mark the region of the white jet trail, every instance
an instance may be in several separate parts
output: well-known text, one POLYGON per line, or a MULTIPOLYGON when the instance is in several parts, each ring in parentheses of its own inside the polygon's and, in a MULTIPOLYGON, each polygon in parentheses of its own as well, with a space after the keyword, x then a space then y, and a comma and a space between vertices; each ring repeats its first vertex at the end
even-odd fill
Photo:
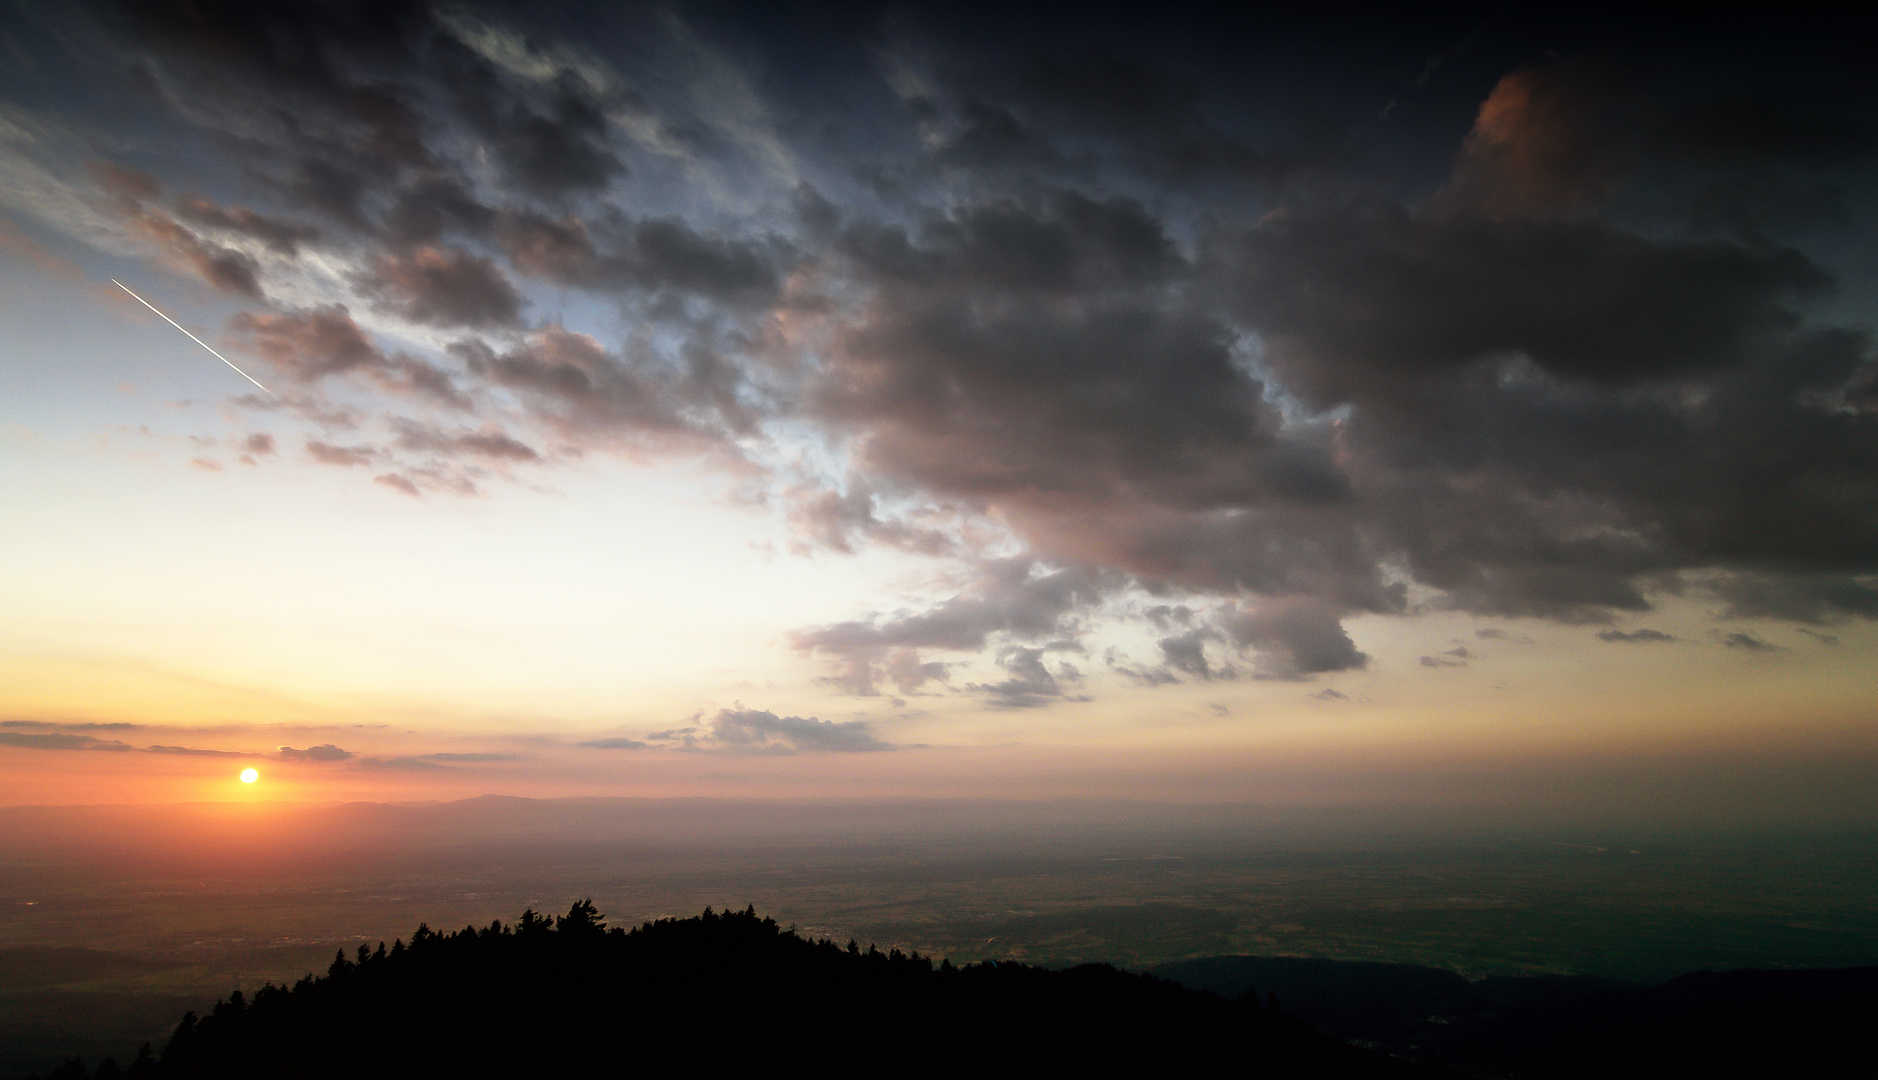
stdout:
POLYGON ((111 279, 114 284, 176 328, 250 382, 279 401, 277 395, 185 328, 139 295, 115 279, 111 279))

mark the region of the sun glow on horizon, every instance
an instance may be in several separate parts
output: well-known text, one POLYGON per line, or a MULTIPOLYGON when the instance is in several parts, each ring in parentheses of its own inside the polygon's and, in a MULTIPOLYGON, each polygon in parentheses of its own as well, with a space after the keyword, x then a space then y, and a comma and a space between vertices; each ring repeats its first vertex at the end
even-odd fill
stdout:
POLYGON ((253 784, 258 780, 259 774, 257 770, 253 768, 245 768, 240 774, 240 780, 245 784, 253 784))

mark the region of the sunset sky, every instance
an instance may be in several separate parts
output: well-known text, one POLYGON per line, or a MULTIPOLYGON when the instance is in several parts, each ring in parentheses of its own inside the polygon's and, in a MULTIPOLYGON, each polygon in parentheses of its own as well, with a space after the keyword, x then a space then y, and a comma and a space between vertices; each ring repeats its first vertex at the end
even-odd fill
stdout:
POLYGON ((1878 309, 1878 89, 1860 37, 1814 20, 1686 23, 1619 8, 1476 4, 1379 13, 1316 5, 1226 15, 1017 5, 124 3, 9 4, 0 15, 0 804, 556 795, 942 795, 1311 801, 1504 796, 1547 769, 1696 767, 1793 784, 1878 753, 1878 309), (111 283, 120 280, 266 386, 264 393, 111 283))

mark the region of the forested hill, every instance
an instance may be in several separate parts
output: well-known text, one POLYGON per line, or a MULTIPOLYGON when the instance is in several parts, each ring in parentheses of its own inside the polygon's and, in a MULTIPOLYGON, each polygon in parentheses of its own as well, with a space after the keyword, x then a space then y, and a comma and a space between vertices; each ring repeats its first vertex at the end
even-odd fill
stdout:
POLYGON ((325 976, 222 1000, 207 1017, 186 1017, 159 1055, 146 1051, 125 1070, 108 1061, 89 1074, 76 1062, 54 1072, 48 1080, 129 1074, 138 1077, 594 1076, 672 1070, 776 1069, 794 1064, 823 1073, 955 1073, 964 1068, 1087 1070, 1105 1075, 1125 1069, 1227 1071, 1267 1076, 1429 1077, 1447 1074, 1368 1054, 1247 1000, 1234 1002, 1100 964, 1056 971, 1007 962, 956 967, 919 956, 807 939, 750 910, 611 928, 585 900, 557 919, 525 912, 517 923, 438 934, 421 925, 409 942, 337 957, 325 976))

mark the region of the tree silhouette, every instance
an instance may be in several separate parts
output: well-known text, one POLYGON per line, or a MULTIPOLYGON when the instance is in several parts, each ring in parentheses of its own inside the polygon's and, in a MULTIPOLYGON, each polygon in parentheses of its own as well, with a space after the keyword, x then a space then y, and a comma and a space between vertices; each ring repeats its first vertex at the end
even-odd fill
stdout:
MULTIPOLYGON (((1201 1071, 1232 1060, 1270 1076, 1357 1077, 1447 1075, 1368 1054, 1248 1002, 1234 1002, 1097 964, 1056 972, 1008 961, 957 966, 898 949, 809 940, 748 908, 613 927, 588 898, 556 919, 528 910, 514 923, 438 933, 421 924, 409 941, 339 953, 323 977, 306 976, 290 987, 266 985, 249 999, 236 990, 204 1016, 185 1015, 159 1057, 144 1051, 126 1074, 112 1062, 91 1075, 219 1080, 226 1078, 611 1075, 677 1063, 703 1072, 770 1072, 787 1063, 838 1075, 950 1073, 989 1060, 1003 1069, 1201 1071), (954 1046, 956 1053, 908 1054, 913 1046, 954 1046)), ((47 1080, 84 1080, 83 1064, 71 1061, 47 1080)))

